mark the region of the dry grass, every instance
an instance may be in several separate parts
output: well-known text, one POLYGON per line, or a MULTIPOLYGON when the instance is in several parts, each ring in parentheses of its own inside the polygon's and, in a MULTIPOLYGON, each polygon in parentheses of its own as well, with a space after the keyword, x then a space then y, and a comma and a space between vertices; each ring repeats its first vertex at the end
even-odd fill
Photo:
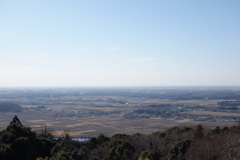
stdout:
POLYGON ((237 113, 233 113, 219 112, 204 111, 192 111, 188 112, 181 112, 184 113, 195 115, 201 115, 216 116, 226 116, 237 117, 240 115, 237 113))
MULTIPOLYGON (((78 137, 87 137, 98 136, 101 132, 101 134, 110 135, 116 133, 124 133, 128 134, 137 133, 150 133, 169 128, 176 126, 189 126, 196 125, 200 123, 206 126, 211 127, 233 125, 236 123, 234 122, 223 122, 217 119, 217 122, 201 121, 195 121, 191 119, 177 120, 167 120, 160 118, 125 119, 121 119, 121 115, 99 116, 86 117, 82 118, 64 117, 53 117, 52 115, 56 113, 45 111, 24 111, 17 114, 23 125, 35 128, 41 127, 43 125, 50 127, 54 130, 54 135, 61 136, 65 132, 69 132, 71 136, 78 137)), ((52 105, 52 104, 45 106, 52 109, 56 109, 67 108, 71 110, 89 110, 112 111, 121 111, 125 113, 139 108, 133 105, 137 104, 141 105, 156 104, 183 104, 187 106, 192 106, 204 104, 208 104, 207 106, 211 107, 215 107, 218 101, 213 100, 206 100, 208 101, 200 100, 172 101, 165 99, 152 99, 126 98, 128 102, 133 103, 128 105, 103 102, 90 103, 86 102, 79 102, 73 105, 70 105, 66 103, 59 105, 52 105), (93 107, 100 105, 111 105, 114 107, 93 107)), ((197 111, 193 112, 186 112, 187 114, 200 115, 223 116, 232 116, 236 117, 239 114, 217 112, 201 111, 197 111)), ((5 128, 10 122, 16 113, 0 113, 0 130, 5 128)), ((84 97, 84 99, 89 99, 93 100, 102 99, 113 98, 118 100, 125 99, 125 97, 107 97, 99 96, 97 97, 84 97)), ((78 98, 73 96, 71 97, 67 96, 62 99, 70 100, 74 100, 78 98)), ((37 107, 32 105, 27 105, 23 107, 37 107)))

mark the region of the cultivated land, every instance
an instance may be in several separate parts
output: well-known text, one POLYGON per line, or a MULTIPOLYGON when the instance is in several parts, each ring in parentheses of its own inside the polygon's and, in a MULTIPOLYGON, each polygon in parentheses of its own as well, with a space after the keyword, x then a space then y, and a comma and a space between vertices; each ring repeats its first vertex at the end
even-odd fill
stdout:
POLYGON ((0 89, 0 102, 9 102, 18 104, 22 106, 22 112, 0 112, 0 130, 4 129, 16 114, 24 125, 39 131, 43 126, 47 126, 56 136, 60 136, 67 132, 73 137, 92 137, 100 134, 110 135, 116 133, 125 133, 129 134, 136 133, 150 133, 176 126, 190 126, 200 124, 211 127, 234 125, 239 114, 240 87, 216 87, 172 88, 150 88, 67 88, 45 89, 0 89), (224 101, 231 102, 220 104, 224 101))

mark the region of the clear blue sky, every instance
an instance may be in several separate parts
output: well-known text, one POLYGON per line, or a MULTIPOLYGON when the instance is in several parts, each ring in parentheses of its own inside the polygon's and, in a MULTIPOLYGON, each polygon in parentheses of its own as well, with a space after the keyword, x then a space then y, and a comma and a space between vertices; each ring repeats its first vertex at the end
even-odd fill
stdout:
POLYGON ((176 86, 240 85, 240 0, 201 0, 197 1, 187 0, 100 0, 0 0, 0 87, 51 86, 176 86))

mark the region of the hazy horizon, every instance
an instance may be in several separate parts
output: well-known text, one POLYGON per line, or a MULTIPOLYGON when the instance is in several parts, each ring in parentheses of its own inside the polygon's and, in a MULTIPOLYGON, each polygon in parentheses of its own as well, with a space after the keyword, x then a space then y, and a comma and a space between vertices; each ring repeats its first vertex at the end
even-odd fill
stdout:
POLYGON ((107 89, 126 90, 142 89, 153 90, 162 90, 160 89, 167 90, 176 89, 183 90, 187 89, 200 90, 208 90, 229 89, 240 90, 240 86, 232 86, 228 85, 230 86, 16 86, 0 87, 0 90, 16 90, 26 90, 24 89, 31 90, 49 90, 47 89, 53 90, 51 89, 62 90, 72 90, 91 89, 97 90, 100 89, 109 90, 107 89))
POLYGON ((215 0, 189 1, 191 0, 175 1, 141 1, 113 1, 107 0, 79 1, 75 0, 71 1, 32 1, 28 0, 22 1, 14 1, 1 0, 0 5, 0 71, 1 75, 0 88, 9 87, 134 87, 151 87, 158 86, 162 87, 211 86, 240 86, 240 19, 240 1, 235 0, 229 1, 215 0))

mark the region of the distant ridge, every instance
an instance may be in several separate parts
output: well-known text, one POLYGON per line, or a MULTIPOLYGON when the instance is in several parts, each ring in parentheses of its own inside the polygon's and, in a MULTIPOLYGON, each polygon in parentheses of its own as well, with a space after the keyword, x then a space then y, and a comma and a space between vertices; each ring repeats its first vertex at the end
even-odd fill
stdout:
POLYGON ((6 102, 0 102, 0 112, 21 112, 22 111, 22 107, 19 105, 14 103, 6 102))

